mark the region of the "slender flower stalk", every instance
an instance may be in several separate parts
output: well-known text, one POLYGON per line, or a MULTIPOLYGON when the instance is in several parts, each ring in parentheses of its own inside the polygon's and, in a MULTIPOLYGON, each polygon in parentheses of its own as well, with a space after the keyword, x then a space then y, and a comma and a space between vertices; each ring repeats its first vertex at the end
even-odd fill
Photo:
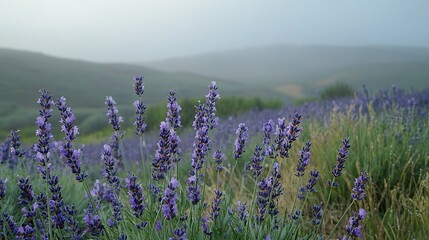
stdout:
MULTIPOLYGON (((126 185, 127 189, 128 187, 129 202, 134 216, 139 219, 141 218, 145 210, 146 206, 144 203, 145 197, 143 194, 141 185, 137 184, 137 178, 134 174, 125 179, 126 185)), ((137 227, 141 226, 141 223, 139 223, 137 227)))
POLYGON ((235 159, 238 161, 241 157, 242 155, 245 151, 244 147, 248 137, 248 129, 245 124, 246 123, 240 123, 238 129, 237 127, 236 134, 237 136, 235 142, 235 150, 234 148, 235 159))
POLYGON ((75 116, 72 111, 71 108, 66 106, 66 98, 62 97, 58 99, 56 105, 61 115, 61 121, 60 119, 61 127, 61 131, 66 134, 64 138, 66 142, 64 144, 60 145, 59 149, 61 156, 64 160, 67 165, 75 176, 77 181, 82 182, 87 176, 86 172, 81 170, 80 163, 79 159, 81 154, 81 149, 75 149, 73 145, 73 141, 79 133, 77 126, 76 127, 74 123, 75 119, 75 116))
POLYGON ((40 90, 41 96, 36 103, 40 103, 41 108, 39 111, 39 117, 37 117, 36 124, 38 125, 38 129, 36 131, 36 135, 38 138, 38 142, 35 146, 36 158, 39 164, 38 169, 41 174, 42 178, 47 180, 49 176, 50 168, 49 159, 50 161, 50 142, 53 137, 51 133, 51 124, 47 121, 51 116, 52 110, 51 108, 54 103, 51 95, 48 90, 44 89, 40 90))
POLYGON ((5 197, 7 188, 7 184, 8 180, 7 178, 3 180, 2 179, 1 177, 0 179, 0 200, 5 197))
POLYGON ((171 167, 171 156, 170 133, 170 129, 167 122, 161 122, 160 127, 160 139, 158 143, 154 159, 152 163, 152 176, 153 180, 157 181, 165 178, 167 174, 171 167))
POLYGON ((273 147, 271 143, 272 134, 274 133, 274 122, 272 119, 268 119, 270 120, 266 123, 264 125, 262 129, 263 135, 262 145, 264 146, 264 155, 273 158, 274 156, 274 151, 273 147))

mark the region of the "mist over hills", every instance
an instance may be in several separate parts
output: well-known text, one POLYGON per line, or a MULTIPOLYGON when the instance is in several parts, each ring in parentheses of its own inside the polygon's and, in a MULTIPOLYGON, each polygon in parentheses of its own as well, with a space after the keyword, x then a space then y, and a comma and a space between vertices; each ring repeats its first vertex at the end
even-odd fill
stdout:
POLYGON ((141 63, 143 65, 164 71, 194 73, 206 76, 232 80, 236 82, 247 83, 258 83, 262 82, 272 88, 290 95, 294 92, 301 91, 301 95, 311 94, 327 85, 340 81, 348 83, 357 88, 364 84, 373 89, 384 88, 394 84, 404 87, 416 87, 429 86, 429 48, 409 47, 379 46, 346 47, 332 46, 303 46, 283 45, 279 44, 270 46, 249 48, 219 52, 141 63))

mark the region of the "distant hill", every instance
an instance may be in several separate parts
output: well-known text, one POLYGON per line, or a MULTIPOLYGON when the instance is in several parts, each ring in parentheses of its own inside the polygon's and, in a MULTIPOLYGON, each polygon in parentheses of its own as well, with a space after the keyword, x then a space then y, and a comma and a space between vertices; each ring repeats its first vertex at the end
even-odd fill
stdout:
POLYGON ((207 76, 231 80, 242 83, 257 83, 264 82, 267 86, 295 97, 313 93, 328 85, 338 81, 346 82, 359 89, 363 83, 371 89, 386 88, 393 84, 404 87, 416 87, 429 86, 429 48, 372 46, 364 47, 307 46, 275 45, 273 46, 259 47, 203 54, 193 56, 141 63, 143 65, 164 71, 194 73, 207 76))
POLYGON ((38 53, 5 49, 0 49, 0 137, 4 137, 4 133, 13 128, 19 128, 30 125, 34 127, 34 123, 38 107, 36 101, 39 96, 39 89, 44 88, 49 89, 56 99, 64 95, 68 100, 68 105, 72 107, 79 116, 78 120, 84 127, 86 121, 88 126, 93 126, 96 121, 106 121, 105 114, 105 97, 111 95, 118 104, 120 113, 125 111, 131 115, 133 111, 131 103, 136 99, 133 88, 133 75, 144 75, 145 91, 143 99, 147 104, 158 104, 166 101, 169 90, 176 89, 178 99, 185 97, 203 97, 207 92, 207 87, 211 81, 217 81, 220 93, 224 95, 244 95, 253 96, 262 95, 274 98, 281 95, 269 89, 257 84, 243 84, 220 79, 215 77, 207 77, 192 73, 170 73, 136 65, 116 64, 104 64, 53 57, 38 53))

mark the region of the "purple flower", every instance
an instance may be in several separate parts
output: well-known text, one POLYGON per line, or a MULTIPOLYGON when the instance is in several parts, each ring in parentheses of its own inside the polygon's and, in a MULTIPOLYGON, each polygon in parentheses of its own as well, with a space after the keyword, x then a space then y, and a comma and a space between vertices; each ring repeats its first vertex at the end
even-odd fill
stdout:
POLYGON ((361 200, 365 198, 365 194, 364 189, 365 191, 365 185, 368 183, 369 179, 369 178, 366 172, 361 172, 361 175, 357 178, 355 180, 354 184, 354 188, 352 189, 353 193, 352 194, 352 198, 355 200, 361 200))
POLYGON ((201 169, 203 165, 205 162, 210 142, 208 134, 208 128, 204 125, 201 129, 197 130, 195 138, 193 145, 193 150, 191 158, 191 162, 192 170, 196 171, 201 169))
POLYGON ((39 116, 36 120, 36 124, 38 125, 38 129, 36 131, 36 135, 38 138, 38 142, 35 146, 36 158, 39 164, 38 169, 41 174, 43 179, 45 179, 49 176, 50 166, 48 163, 50 158, 50 141, 53 137, 51 133, 51 124, 47 122, 51 115, 52 110, 51 107, 54 103, 52 99, 52 95, 50 94, 48 90, 43 89, 40 90, 41 96, 37 101, 40 105, 42 109, 39 109, 39 116))
POLYGON ((167 100, 167 114, 166 121, 169 122, 171 128, 172 127, 176 132, 178 128, 181 127, 181 118, 180 114, 181 108, 176 99, 175 92, 176 91, 170 91, 169 94, 169 96, 167 100))
POLYGON ((133 84, 136 95, 140 97, 143 95, 144 91, 143 78, 145 77, 141 76, 135 76, 134 79, 134 84, 133 84))
POLYGON ((144 114, 146 110, 146 106, 144 104, 142 100, 136 100, 133 104, 135 108, 135 114, 136 114, 134 123, 133 124, 135 127, 135 134, 138 136, 142 136, 144 133, 147 126, 146 122, 145 124, 145 119, 144 114))
POLYGON ((215 189, 215 195, 212 201, 212 205, 210 215, 210 217, 214 222, 219 215, 219 213, 221 208, 222 198, 222 193, 219 189, 215 189))
POLYGON ((0 179, 0 200, 5 197, 7 188, 7 184, 8 180, 7 178, 3 180, 2 179, 1 177, 0 179))
POLYGON ((222 163, 225 159, 225 155, 218 149, 213 153, 213 156, 214 160, 217 165, 216 166, 216 170, 217 172, 221 172, 223 170, 223 166, 222 163))
POLYGON ((107 96, 106 99, 105 103, 107 106, 107 111, 108 121, 112 126, 112 127, 116 132, 120 130, 120 126, 119 124, 123 122, 123 118, 122 117, 118 115, 118 111, 116 107, 116 103, 111 96, 107 96))
POLYGON ((242 221, 246 221, 248 217, 248 212, 246 210, 246 203, 243 204, 239 201, 238 200, 237 206, 237 210, 239 218, 242 221))
POLYGON ((298 154, 299 156, 299 161, 298 161, 295 175, 299 177, 302 177, 304 174, 305 170, 309 163, 311 154, 310 152, 311 142, 307 141, 305 145, 306 146, 303 146, 302 150, 300 150, 298 154))
POLYGON ((312 206, 312 213, 313 217, 312 222, 314 225, 319 225, 321 223, 321 219, 323 215, 323 201, 320 205, 316 205, 316 204, 312 206))
POLYGON ((158 220, 155 224, 155 228, 157 231, 161 231, 162 229, 162 224, 160 220, 158 220))
POLYGON ((235 149, 234 151, 236 160, 239 160, 244 152, 245 152, 244 147, 248 137, 248 129, 245 124, 246 123, 240 123, 238 128, 236 131, 237 139, 236 137, 235 144, 235 149))
POLYGON ((18 177, 18 186, 20 190, 18 198, 18 205, 26 205, 32 202, 34 198, 34 193, 32 187, 29 182, 29 177, 28 177, 25 179, 21 177, 18 177))
POLYGON ((256 200, 257 209, 257 213, 255 217, 255 219, 258 224, 262 224, 265 218, 266 209, 268 204, 272 189, 272 177, 268 178, 264 178, 257 184, 259 189, 258 194, 258 196, 256 200))
POLYGON ((59 185, 59 180, 58 176, 54 175, 53 177, 52 175, 48 181, 50 192, 52 193, 51 198, 48 203, 49 203, 49 208, 51 213, 52 221, 53 222, 55 227, 59 229, 63 229, 64 228, 64 224, 66 220, 63 212, 64 204, 61 192, 61 185, 59 185))
POLYGON ((170 138, 170 129, 167 122, 161 122, 160 127, 160 139, 157 145, 157 147, 154 159, 152 163, 153 168, 152 169, 152 178, 157 181, 161 179, 164 179, 166 174, 170 168, 171 166, 171 151, 170 153, 171 147, 169 142, 170 138))
POLYGON ((173 219, 178 213, 177 204, 176 202, 178 198, 176 191, 177 186, 178 188, 179 182, 174 178, 173 177, 164 192, 164 196, 162 199, 162 210, 166 219, 169 220, 173 219))
POLYGON ((216 111, 216 101, 220 99, 220 97, 218 93, 218 88, 215 81, 212 81, 210 85, 209 86, 209 91, 206 97, 205 111, 205 115, 207 119, 207 125, 209 129, 213 129, 214 127, 218 125, 218 119, 215 115, 216 111))
POLYGON ((298 127, 301 121, 301 114, 297 113, 295 113, 293 118, 291 122, 289 122, 287 126, 284 118, 279 118, 278 120, 278 124, 276 128, 276 136, 277 136, 275 140, 276 147, 275 149, 282 158, 288 158, 289 156, 289 151, 292 146, 292 143, 298 138, 299 138, 302 128, 298 127))
POLYGON ((173 232, 173 236, 168 239, 170 240, 187 240, 186 229, 187 228, 177 228, 179 229, 174 229, 173 232))
POLYGON ((359 209, 359 212, 357 213, 355 212, 352 217, 350 217, 347 226, 346 224, 346 228, 347 234, 351 237, 356 237, 363 238, 362 232, 361 231, 362 227, 360 224, 360 223, 366 216, 366 211, 363 209, 359 209))
POLYGON ((16 234, 16 239, 35 240, 36 238, 36 234, 35 229, 30 226, 31 225, 27 225, 24 227, 22 226, 17 229, 16 234))
POLYGON ((200 189, 198 184, 197 177, 194 175, 192 175, 188 178, 187 183, 187 191, 190 201, 193 205, 197 204, 200 200, 200 189))
POLYGON ((270 120, 266 123, 264 125, 262 129, 263 133, 263 138, 262 143, 265 147, 264 155, 268 156, 273 157, 273 149, 271 145, 271 137, 274 132, 274 122, 272 119, 268 119, 270 120))
POLYGON ((252 158, 251 157, 252 162, 251 166, 252 170, 252 173, 255 179, 256 179, 261 175, 262 171, 262 163, 264 159, 264 154, 263 156, 262 148, 256 145, 255 148, 252 158))
POLYGON ((70 107, 66 107, 66 98, 62 97, 58 99, 56 105, 61 114, 61 118, 60 122, 62 126, 61 127, 61 131, 65 133, 65 137, 63 138, 67 141, 64 144, 60 145, 59 149, 61 157, 65 158, 65 162, 75 176, 77 181, 82 182, 88 176, 85 172, 81 170, 79 159, 81 153, 80 149, 75 149, 72 144, 72 142, 79 133, 77 126, 74 125, 75 117, 70 107))
POLYGON ((11 141, 11 145, 10 150, 12 154, 18 157, 22 157, 25 153, 20 147, 21 147, 20 136, 18 133, 19 133, 19 130, 15 130, 17 131, 11 131, 10 136, 11 141))
POLYGON ((10 231, 11 231, 13 235, 16 235, 18 230, 18 226, 13 219, 13 216, 9 215, 5 212, 3 212, 3 217, 7 223, 8 226, 10 231))
POLYGON ((202 217, 202 225, 203 233, 207 235, 208 236, 212 235, 213 232, 211 232, 207 224, 207 223, 209 219, 208 217, 204 217, 203 219, 202 217))
POLYGON ((142 188, 141 186, 137 184, 137 178, 134 174, 125 179, 126 187, 128 188, 129 202, 134 215, 138 218, 142 216, 145 209, 144 198, 144 196, 142 192, 142 188))
POLYGON ((119 191, 120 185, 120 180, 118 176, 116 176, 117 169, 115 165, 116 165, 115 161, 114 160, 111 146, 107 144, 106 144, 104 145, 103 146, 103 151, 101 155, 101 159, 104 163, 105 168, 104 169, 104 175, 105 177, 108 181, 111 186, 117 191, 119 191))
POLYGON ((179 137, 174 129, 171 129, 170 132, 169 141, 170 147, 170 151, 173 158, 172 161, 177 163, 181 161, 179 154, 181 153, 181 149, 179 148, 179 144, 181 141, 179 137))
MULTIPOLYGON (((342 143, 343 146, 339 149, 338 153, 337 162, 333 170, 332 171, 332 175, 336 178, 342 175, 342 172, 345 167, 345 163, 347 158, 349 154, 350 142, 347 138, 343 140, 342 143)), ((336 187, 338 184, 339 183, 335 181, 331 182, 330 180, 328 180, 328 184, 332 187, 336 187)))
POLYGON ((104 228, 104 226, 102 223, 101 218, 97 215, 89 213, 86 213, 83 219, 86 225, 86 230, 84 231, 91 233, 91 235, 96 236, 102 235, 101 234, 104 228))

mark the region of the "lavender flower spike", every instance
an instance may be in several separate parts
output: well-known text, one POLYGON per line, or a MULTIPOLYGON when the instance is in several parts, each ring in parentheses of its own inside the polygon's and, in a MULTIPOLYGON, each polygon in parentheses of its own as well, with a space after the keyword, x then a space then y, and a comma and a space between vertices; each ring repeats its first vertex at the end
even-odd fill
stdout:
MULTIPOLYGON (((347 158, 349 154, 350 142, 347 138, 343 140, 342 143, 343 146, 339 149, 338 153, 337 162, 334 168, 331 173, 332 173, 333 177, 336 178, 342 175, 342 172, 345 167, 345 163, 347 158)), ((339 184, 336 181, 332 182, 329 180, 328 179, 328 183, 331 187, 335 187, 339 184)))
POLYGON ((248 129, 244 123, 240 123, 238 128, 236 131, 237 139, 236 137, 235 145, 235 149, 234 151, 235 155, 235 159, 238 160, 240 159, 242 154, 245 152, 244 147, 248 137, 248 129))
POLYGON ((107 96, 106 99, 105 103, 107 106, 107 115, 109 119, 108 120, 109 124, 111 124, 114 131, 118 131, 120 130, 120 126, 119 124, 123 122, 123 118, 122 117, 118 115, 118 111, 116 107, 116 103, 111 96, 107 96))
POLYGON ((26 205, 30 203, 34 200, 34 193, 32 187, 29 182, 29 177, 28 177, 25 179, 21 177, 18 177, 18 186, 20 190, 20 192, 18 198, 18 205, 26 205))
POLYGON ((207 125, 209 129, 213 129, 218 123, 218 119, 215 115, 216 109, 216 101, 220 99, 220 97, 218 93, 218 88, 215 81, 212 81, 210 85, 209 86, 209 92, 206 96, 205 113, 206 118, 207 116, 207 121, 208 125, 207 125))
POLYGON ((170 237, 169 240, 186 240, 188 239, 186 233, 186 228, 177 228, 179 229, 174 229, 173 232, 173 237, 170 237))
POLYGON ((135 114, 136 112, 135 120, 133 124, 135 127, 135 133, 137 136, 141 136, 145 132, 147 125, 145 122, 145 117, 143 116, 146 110, 146 106, 144 104, 142 100, 136 100, 133 104, 135 108, 135 114))
POLYGON ((309 163, 311 154, 310 152, 311 142, 307 141, 304 147, 300 150, 298 154, 299 156, 299 161, 298 161, 295 175, 299 177, 302 177, 304 174, 305 170, 309 163))
POLYGON ((141 76, 135 76, 134 79, 134 84, 133 84, 136 95, 140 97, 143 95, 144 91, 143 78, 145 77, 141 76))
POLYGON ((354 237, 363 238, 363 236, 361 231, 362 227, 360 224, 360 223, 366 216, 366 211, 363 209, 359 209, 359 212, 357 213, 355 212, 351 218, 350 216, 350 218, 347 225, 346 224, 346 229, 347 233, 350 237, 354 237))
POLYGON ((65 162, 75 176, 77 181, 82 182, 88 176, 85 172, 81 170, 79 159, 81 153, 81 149, 75 149, 72 144, 72 142, 76 137, 79 134, 77 126, 76 127, 74 123, 75 119, 75 116, 72 111, 71 108, 66 106, 66 98, 62 97, 57 100, 57 107, 60 112, 61 116, 60 122, 62 126, 61 127, 61 131, 65 133, 65 138, 66 142, 59 147, 59 152, 60 150, 61 157, 65 158, 65 162))
POLYGON ((125 179, 126 185, 128 189, 128 194, 130 199, 129 201, 134 215, 138 218, 142 216, 145 209, 144 200, 144 196, 142 192, 142 188, 141 186, 137 184, 136 179, 137 181, 137 178, 134 174, 125 179))
POLYGON ((169 141, 170 139, 170 129, 167 122, 161 122, 160 127, 160 139, 157 145, 156 153, 152 163, 153 168, 152 169, 152 178, 157 181, 164 178, 171 166, 171 146, 169 141))
POLYGON ((13 131, 10 133, 11 145, 10 150, 12 154, 18 157, 21 157, 26 153, 20 148, 21 144, 20 139, 19 130, 15 130, 17 131, 13 131))
POLYGON ((369 179, 369 178, 366 172, 361 172, 361 175, 357 178, 355 180, 354 184, 354 188, 352 189, 353 193, 352 194, 352 198, 355 200, 361 200, 365 198, 365 194, 364 189, 365 191, 365 185, 368 183, 369 179))
POLYGON ((5 197, 7 188, 7 184, 8 180, 7 178, 3 180, 2 179, 1 177, 0 179, 0 200, 5 197))
POLYGON ((36 124, 38 125, 38 129, 36 131, 36 135, 38 138, 38 142, 35 146, 36 156, 36 160, 37 158, 39 164, 38 169, 41 174, 43 179, 47 179, 47 175, 49 175, 49 167, 50 167, 48 163, 50 158, 50 141, 53 137, 51 133, 51 124, 47 122, 51 115, 52 110, 51 107, 54 103, 52 99, 52 95, 50 94, 48 90, 44 89, 40 90, 41 96, 36 103, 40 103, 41 108, 39 111, 39 116, 36 120, 36 124))
POLYGON ((169 95, 167 103, 167 114, 166 121, 168 121, 171 127, 172 127, 176 132, 178 128, 181 127, 181 118, 180 114, 181 108, 176 99, 175 92, 173 90, 169 92, 169 95))
POLYGON ((164 192, 164 196, 162 199, 162 210, 164 214, 165 219, 170 220, 176 217, 178 213, 177 204, 176 202, 178 198, 176 191, 177 186, 178 188, 179 182, 173 177, 164 192))

